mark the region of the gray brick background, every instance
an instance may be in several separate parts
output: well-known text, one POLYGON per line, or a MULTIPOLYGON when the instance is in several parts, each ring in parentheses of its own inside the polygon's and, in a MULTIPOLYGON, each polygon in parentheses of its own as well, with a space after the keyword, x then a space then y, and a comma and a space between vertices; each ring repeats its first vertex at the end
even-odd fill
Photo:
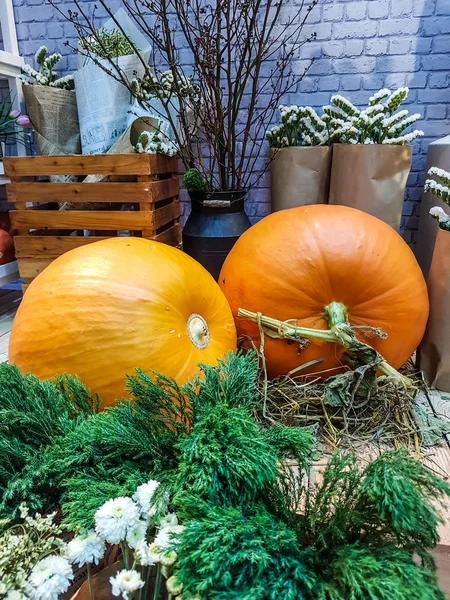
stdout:
MULTIPOLYGON (((320 0, 305 28, 305 35, 317 32, 317 40, 303 47, 295 64, 295 70, 302 70, 308 57, 315 57, 315 63, 297 90, 284 99, 284 103, 308 105, 319 108, 328 102, 331 94, 338 92, 349 97, 357 105, 365 104, 372 93, 383 87, 395 88, 406 85, 411 89, 406 107, 413 113, 418 111, 424 117, 416 125, 425 131, 425 137, 414 143, 413 167, 408 180, 402 224, 403 235, 409 243, 414 243, 417 228, 427 148, 429 142, 450 133, 450 0, 320 0)), ((76 42, 75 30, 44 0, 13 0, 20 51, 30 61, 38 47, 45 43, 51 51, 60 51, 64 56, 61 66, 63 73, 75 70, 76 58, 62 43, 67 39, 76 42)), ((252 220, 257 220, 267 214, 270 208, 270 178, 266 174, 259 182, 259 187, 251 191, 247 204, 247 210, 252 220)), ((65 9, 74 8, 71 0, 59 0, 59 5, 65 9)), ((303 0, 289 0, 286 12, 301 4, 303 0)), ((120 5, 119 0, 111 0, 110 5, 113 10, 120 5)), ((180 61, 185 61, 186 51, 180 47, 180 61)), ((84 0, 86 7, 93 6, 96 0, 84 0)))

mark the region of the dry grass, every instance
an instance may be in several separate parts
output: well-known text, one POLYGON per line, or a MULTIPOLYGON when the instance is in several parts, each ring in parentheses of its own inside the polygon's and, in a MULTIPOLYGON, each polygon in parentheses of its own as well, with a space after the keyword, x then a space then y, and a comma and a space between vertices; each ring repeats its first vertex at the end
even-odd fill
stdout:
MULTIPOLYGON (((320 438, 332 447, 356 447, 373 443, 397 447, 404 446, 416 453, 420 453, 421 441, 420 430, 413 416, 413 408, 415 389, 400 387, 382 378, 378 379, 376 384, 367 386, 355 375, 349 394, 346 395, 345 402, 336 402, 334 397, 330 397, 330 379, 324 381, 323 377, 330 377, 334 373, 319 373, 315 375, 287 377, 272 381, 262 378, 261 383, 262 408, 257 417, 262 421, 274 422, 292 426, 317 426, 320 438)), ((417 389, 423 388, 424 384, 420 376, 414 370, 412 361, 401 371, 415 382, 417 389)))

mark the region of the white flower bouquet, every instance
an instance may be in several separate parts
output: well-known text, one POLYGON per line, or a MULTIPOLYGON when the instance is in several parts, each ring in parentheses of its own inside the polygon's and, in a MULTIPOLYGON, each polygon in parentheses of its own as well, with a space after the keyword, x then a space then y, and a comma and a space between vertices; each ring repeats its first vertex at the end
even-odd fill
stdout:
POLYGON ((119 497, 108 500, 95 512, 95 528, 76 536, 67 543, 60 539, 63 528, 54 523, 55 513, 45 517, 38 514, 31 518, 25 506, 21 507, 21 515, 23 522, 6 530, 0 538, 0 600, 56 600, 70 589, 74 576, 73 567, 87 567, 87 585, 91 600, 95 598, 95 578, 92 574, 92 566, 98 565, 105 553, 106 544, 120 545, 123 560, 109 580, 112 595, 132 600, 138 591, 140 600, 158 598, 165 580, 169 598, 182 592, 173 574, 173 567, 177 559, 176 547, 177 538, 184 529, 178 522, 177 515, 168 512, 169 499, 167 494, 159 489, 159 481, 151 480, 138 487, 132 497, 119 497))

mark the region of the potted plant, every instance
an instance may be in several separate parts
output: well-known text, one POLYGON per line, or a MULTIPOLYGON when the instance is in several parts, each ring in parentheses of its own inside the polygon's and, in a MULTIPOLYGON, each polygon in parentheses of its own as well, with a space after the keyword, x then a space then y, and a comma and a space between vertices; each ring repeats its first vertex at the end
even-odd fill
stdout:
MULTIPOLYGON (((441 206, 431 208, 430 213, 438 222, 438 230, 430 270, 428 276, 428 285, 430 304, 430 314, 425 335, 418 351, 419 365, 430 385, 443 391, 450 392, 450 333, 449 329, 450 317, 450 217, 441 206)), ((433 194, 450 206, 450 173, 440 168, 432 167, 427 174, 434 179, 427 179, 425 183, 425 191, 433 194)))
MULTIPOLYGON (((285 13, 286 0, 251 0, 247 2, 228 0, 210 4, 205 0, 193 3, 182 0, 156 0, 150 3, 145 0, 121 0, 131 19, 152 42, 153 49, 149 65, 143 58, 144 75, 130 79, 117 62, 108 58, 108 66, 102 65, 112 77, 124 84, 136 99, 168 121, 185 170, 196 169, 197 184, 187 191, 195 194, 193 210, 184 229, 184 248, 217 276, 225 256, 237 238, 250 224, 242 210, 245 197, 262 176, 269 164, 264 159, 264 135, 283 96, 297 87, 304 75, 292 73, 291 63, 301 46, 314 35, 305 40, 302 35, 303 25, 318 0, 313 0, 304 12, 302 3, 285 13), (214 225, 225 220, 231 224, 229 228, 214 225), (181 60, 179 48, 184 48, 181 60)), ((78 13, 63 14, 73 22, 80 36, 98 37, 94 14, 89 16, 79 0, 74 0, 78 13)), ((106 0, 99 0, 98 4, 110 17, 114 18, 106 0)), ((115 24, 129 40, 127 33, 117 20, 115 24)), ((79 52, 89 54, 89 50, 73 48, 79 52)), ((98 65, 102 63, 92 56, 98 65)))
POLYGON ((325 121, 320 117, 312 107, 299 107, 294 105, 280 107, 281 124, 273 127, 265 134, 271 148, 271 189, 272 211, 310 204, 317 204, 328 203, 329 185, 331 165, 331 143, 330 132, 325 121))
POLYGON ((330 185, 329 203, 349 206, 360 209, 381 219, 398 231, 400 226, 405 187, 411 164, 412 148, 408 143, 424 134, 419 129, 405 135, 403 131, 420 118, 419 114, 408 115, 408 110, 398 110, 408 93, 408 88, 400 88, 392 92, 384 88, 371 97, 367 107, 360 110, 344 97, 337 94, 331 98, 331 105, 324 107, 325 119, 333 131, 333 155, 330 185))

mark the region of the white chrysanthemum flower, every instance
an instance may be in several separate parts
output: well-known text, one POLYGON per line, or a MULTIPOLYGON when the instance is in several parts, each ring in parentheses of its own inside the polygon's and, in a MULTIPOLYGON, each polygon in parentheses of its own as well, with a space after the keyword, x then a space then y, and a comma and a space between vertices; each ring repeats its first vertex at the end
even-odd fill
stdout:
POLYGON ((38 562, 33 568, 29 577, 29 584, 33 587, 30 596, 31 600, 57 600, 60 595, 67 591, 73 578, 73 571, 67 559, 59 556, 51 555, 38 562))
POLYGON ((111 577, 109 581, 112 587, 112 594, 115 596, 122 596, 124 600, 128 600, 129 596, 133 594, 144 586, 144 582, 137 571, 133 569, 129 570, 124 569, 118 573, 115 577, 111 577))
POLYGON ((148 516, 152 502, 153 497, 155 492, 161 483, 155 480, 151 480, 146 483, 139 486, 138 487, 132 497, 139 507, 142 516, 148 516))
POLYGON ((169 594, 174 595, 178 595, 182 593, 183 587, 182 583, 178 583, 178 582, 175 575, 172 575, 166 582, 166 587, 169 594))
POLYGON ((176 561, 178 557, 177 553, 173 550, 168 552, 160 554, 160 559, 161 565, 165 566, 166 567, 172 566, 176 561))
POLYGON ((128 530, 126 538, 127 543, 130 548, 136 549, 141 543, 145 541, 148 526, 146 522, 140 519, 135 525, 128 530))
POLYGON ((137 564, 143 566, 152 566, 160 562, 160 555, 159 551, 154 544, 149 544, 144 541, 136 547, 134 555, 137 564))
POLYGON ((170 513, 160 519, 159 525, 160 529, 162 529, 166 527, 170 527, 177 526, 178 524, 178 519, 176 514, 174 513, 170 513))
POLYGON ((92 530, 85 535, 81 535, 76 537, 67 544, 66 554, 69 562, 77 564, 81 567, 88 563, 93 563, 97 565, 104 555, 105 549, 105 542, 92 530))
POLYGON ((20 591, 16 590, 10 590, 6 595, 6 600, 28 600, 28 599, 27 595, 20 591))
POLYGON ((139 518, 139 509, 137 505, 131 498, 125 497, 121 497, 109 500, 95 513, 95 531, 102 539, 109 543, 114 544, 122 542, 125 538, 129 529, 135 526, 139 518))
POLYGON ((154 542, 157 547, 161 550, 165 550, 172 544, 177 543, 179 535, 184 531, 185 527, 180 525, 175 526, 167 527, 160 529, 155 537, 154 542))

